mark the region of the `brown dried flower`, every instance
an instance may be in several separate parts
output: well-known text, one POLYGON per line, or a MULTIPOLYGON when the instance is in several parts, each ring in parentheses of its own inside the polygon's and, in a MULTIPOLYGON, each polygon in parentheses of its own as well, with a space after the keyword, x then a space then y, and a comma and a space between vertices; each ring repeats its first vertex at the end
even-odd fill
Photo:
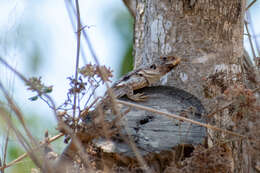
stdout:
POLYGON ((93 77, 96 73, 96 66, 91 64, 88 64, 83 67, 79 69, 79 73, 83 75, 85 77, 93 77))
POLYGON ((110 78, 114 77, 113 76, 112 72, 114 71, 112 70, 111 69, 106 67, 107 66, 100 66, 100 67, 96 69, 96 74, 101 78, 103 82, 111 82, 110 78))

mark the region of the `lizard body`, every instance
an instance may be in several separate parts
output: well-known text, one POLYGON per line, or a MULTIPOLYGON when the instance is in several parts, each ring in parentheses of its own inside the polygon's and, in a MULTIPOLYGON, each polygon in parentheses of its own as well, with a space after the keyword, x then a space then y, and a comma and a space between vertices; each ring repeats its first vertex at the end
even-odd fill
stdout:
MULTIPOLYGON (((134 101, 145 101, 148 97, 141 93, 134 94, 134 91, 142 88, 150 86, 160 80, 161 76, 162 77, 169 72, 180 63, 180 58, 176 56, 163 56, 158 59, 154 62, 150 64, 142 66, 130 72, 122 77, 116 82, 112 85, 110 89, 106 92, 101 102, 97 104, 97 105, 95 109, 96 111, 98 107, 103 109, 109 105, 110 105, 111 101, 111 95, 115 98, 119 98, 125 95, 130 99, 134 101)), ((81 114, 81 117, 86 117, 88 113, 88 110, 84 110, 81 114)))
MULTIPOLYGON (((119 98, 125 95, 130 99, 134 101, 144 101, 147 97, 142 94, 133 94, 134 90, 137 90, 146 87, 150 86, 155 83, 159 81, 161 77, 162 77, 169 72, 180 63, 180 58, 175 56, 167 56, 165 57, 160 57, 159 59, 152 63, 139 68, 130 72, 124 76, 115 83, 114 83, 110 89, 111 89, 113 94, 115 98, 119 98)), ((109 94, 107 92, 105 95, 104 101, 108 98, 109 94)))

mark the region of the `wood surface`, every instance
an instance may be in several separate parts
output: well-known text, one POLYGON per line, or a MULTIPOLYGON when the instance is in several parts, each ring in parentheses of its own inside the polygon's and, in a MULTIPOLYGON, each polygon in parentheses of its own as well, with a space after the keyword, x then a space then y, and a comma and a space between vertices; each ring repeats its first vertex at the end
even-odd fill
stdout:
MULTIPOLYGON (((170 150, 180 144, 189 144, 194 145, 201 144, 204 142, 206 134, 206 129, 197 125, 186 122, 182 122, 174 119, 142 110, 139 110, 135 108, 131 108, 127 114, 120 120, 121 129, 118 135, 109 140, 102 138, 96 139, 92 142, 104 152, 109 153, 115 153, 130 157, 135 156, 135 153, 129 144, 130 139, 135 144, 139 153, 143 156, 152 153, 158 153, 162 151, 170 150), (125 136, 131 136, 127 140, 125 136)), ((178 115, 184 116, 191 119, 202 122, 205 122, 202 115, 205 114, 205 110, 203 106, 197 98, 183 90, 173 87, 158 86, 160 87, 148 87, 135 91, 144 93, 148 96, 148 100, 144 102, 137 102, 139 104, 178 115)), ((123 106, 120 111, 125 112, 128 108, 127 106, 123 106)), ((113 119, 114 115, 110 113, 106 119, 113 119)), ((122 100, 133 102, 124 96, 122 100)))

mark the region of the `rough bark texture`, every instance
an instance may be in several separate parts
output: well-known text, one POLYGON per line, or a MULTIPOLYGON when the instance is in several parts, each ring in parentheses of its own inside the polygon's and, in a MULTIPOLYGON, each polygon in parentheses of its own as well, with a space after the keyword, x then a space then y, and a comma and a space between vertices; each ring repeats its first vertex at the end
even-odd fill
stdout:
MULTIPOLYGON (((135 20, 134 47, 135 67, 145 64, 152 61, 157 57, 163 55, 177 55, 182 57, 182 62, 178 69, 168 77, 167 85, 174 86, 185 90, 191 93, 200 99, 208 112, 215 110, 217 106, 221 107, 226 104, 219 105, 219 99, 221 99, 226 89, 240 80, 237 74, 241 74, 241 59, 243 56, 243 30, 245 6, 245 0, 170 0, 163 0, 159 1, 149 0, 141 0, 137 2, 135 20), (214 85, 218 85, 219 91, 215 90, 213 96, 207 97, 208 88, 204 86, 206 77, 214 78, 219 80, 218 75, 224 73, 221 83, 214 83, 214 85)), ((247 142, 244 141, 240 142, 232 142, 225 146, 228 151, 232 151, 230 165, 230 172, 256 172, 251 163, 258 160, 252 161, 247 151, 248 147, 247 142)), ((216 114, 212 121, 220 127, 226 128, 230 128, 241 133, 246 131, 240 130, 238 126, 233 127, 230 117, 230 111, 223 111, 222 114, 216 114)), ((217 141, 226 135, 210 132, 212 139, 211 144, 215 145, 217 141)))
POLYGON ((154 60, 159 55, 164 55, 175 54, 183 57, 183 62, 176 74, 170 78, 168 84, 172 86, 176 86, 188 91, 198 97, 207 105, 207 100, 204 99, 202 85, 202 79, 208 75, 224 69, 232 68, 237 71, 239 58, 243 56, 243 32, 244 0, 225 0, 221 1, 207 0, 180 0, 176 1, 170 0, 155 1, 151 0, 146 1, 142 0, 137 2, 137 8, 135 26, 134 52, 135 62, 135 67, 154 60))

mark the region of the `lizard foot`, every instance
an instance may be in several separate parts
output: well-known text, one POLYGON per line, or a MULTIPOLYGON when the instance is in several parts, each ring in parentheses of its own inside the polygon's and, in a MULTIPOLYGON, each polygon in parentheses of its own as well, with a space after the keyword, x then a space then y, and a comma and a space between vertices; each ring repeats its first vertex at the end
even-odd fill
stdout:
POLYGON ((142 93, 136 93, 138 94, 131 95, 129 96, 128 94, 128 98, 134 101, 139 102, 146 101, 148 97, 149 96, 147 96, 142 93))

